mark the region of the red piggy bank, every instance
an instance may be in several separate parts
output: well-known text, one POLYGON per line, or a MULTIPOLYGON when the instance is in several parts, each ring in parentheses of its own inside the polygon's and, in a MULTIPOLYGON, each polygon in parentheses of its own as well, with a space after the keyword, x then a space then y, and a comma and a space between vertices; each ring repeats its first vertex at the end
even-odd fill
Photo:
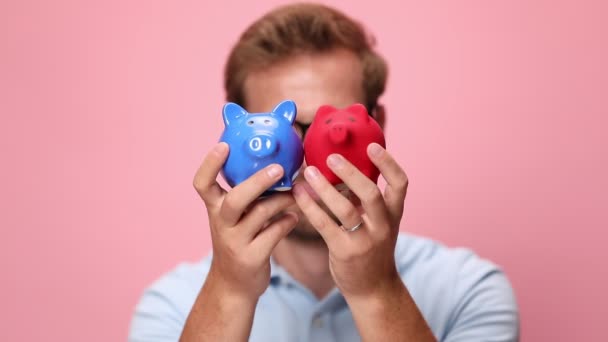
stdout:
POLYGON ((332 185, 343 183, 329 168, 326 163, 327 157, 331 154, 336 153, 342 155, 371 180, 377 182, 380 172, 367 156, 367 148, 369 144, 375 142, 385 148, 385 138, 380 126, 367 112, 366 108, 361 104, 354 104, 344 109, 340 109, 327 105, 322 106, 318 109, 315 117, 306 133, 304 141, 304 152, 307 165, 316 166, 332 185))

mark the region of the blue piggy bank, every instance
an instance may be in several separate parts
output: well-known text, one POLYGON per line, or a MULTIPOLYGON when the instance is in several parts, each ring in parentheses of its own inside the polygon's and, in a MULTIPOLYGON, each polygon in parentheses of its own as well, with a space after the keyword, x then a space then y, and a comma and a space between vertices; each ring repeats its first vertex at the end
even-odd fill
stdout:
POLYGON ((303 161, 304 154, 302 141, 293 129, 297 110, 294 102, 288 100, 280 103, 269 113, 250 113, 235 103, 227 103, 223 108, 223 120, 226 128, 221 136, 220 141, 228 143, 230 147, 229 155, 222 169, 223 175, 229 185, 233 187, 242 182, 259 170, 273 163, 280 164, 284 170, 284 177, 266 191, 285 191, 291 189, 295 178, 303 161))

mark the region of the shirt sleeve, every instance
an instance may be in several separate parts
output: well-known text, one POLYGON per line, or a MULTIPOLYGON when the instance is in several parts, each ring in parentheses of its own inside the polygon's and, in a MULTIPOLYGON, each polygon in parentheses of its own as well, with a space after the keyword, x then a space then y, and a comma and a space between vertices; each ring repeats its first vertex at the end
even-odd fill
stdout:
POLYGON ((519 341, 519 315, 514 292, 505 274, 497 266, 485 264, 481 268, 478 262, 464 263, 458 282, 456 284, 457 291, 460 295, 455 307, 447 334, 442 341, 447 342, 467 342, 471 341, 506 342, 519 341))
POLYGON ((156 289, 150 288, 145 291, 140 301, 136 307, 131 323, 128 342, 173 342, 178 341, 183 327, 183 323, 178 310, 174 306, 169 299, 156 289))
POLYGON ((188 278, 187 266, 181 266, 164 276, 145 290, 139 302, 135 308, 130 327, 128 342, 174 342, 179 340, 187 317, 200 288, 204 279, 199 279, 199 272, 197 272, 197 278, 193 280, 188 278))

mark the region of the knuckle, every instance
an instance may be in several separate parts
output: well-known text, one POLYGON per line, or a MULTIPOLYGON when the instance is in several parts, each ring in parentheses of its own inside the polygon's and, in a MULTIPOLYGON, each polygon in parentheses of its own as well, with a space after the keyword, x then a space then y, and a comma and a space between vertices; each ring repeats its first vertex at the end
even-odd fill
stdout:
POLYGON ((377 247, 374 246, 381 246, 386 245, 386 244, 391 235, 391 225, 388 221, 386 225, 382 225, 382 228, 377 231, 373 234, 371 236, 371 242, 372 240, 371 246, 367 246, 368 250, 370 250, 377 247))
POLYGON ((225 215, 225 214, 236 211, 237 207, 233 200, 234 196, 230 196, 230 192, 229 194, 227 194, 223 202, 222 201, 221 213, 225 215))
POLYGON ((356 258, 360 258, 369 255, 372 250, 373 250, 374 246, 373 242, 370 240, 366 241, 368 242, 363 243, 357 248, 353 250, 352 256, 356 258))
POLYGON ((234 191, 229 191, 225 196, 223 203, 223 206, 233 206, 235 199, 234 191))
POLYGON ((228 254, 232 260, 239 260, 240 256, 239 257, 240 248, 237 248, 237 246, 233 244, 226 244, 224 247, 224 252, 228 254))
POLYGON ((342 261, 347 262, 355 262, 359 260, 368 258, 373 252, 375 242, 370 239, 365 241, 359 241, 351 246, 351 248, 345 248, 344 252, 341 256, 342 261))
POLYGON ((193 180, 192 183, 193 187, 200 193, 203 192, 204 187, 204 183, 198 175, 196 175, 193 180))
POLYGON ((382 199, 382 194, 378 187, 374 185, 368 188, 364 195, 365 196, 364 198, 369 202, 373 202, 378 201, 382 199))
POLYGON ((401 172, 398 176, 395 182, 395 188, 399 190, 406 190, 409 184, 409 180, 406 175, 405 173, 401 172))
POLYGON ((350 178, 354 176, 356 172, 358 172, 356 168, 353 166, 349 166, 351 167, 345 167, 344 174, 346 177, 350 178))
POLYGON ((312 207, 313 209, 313 200, 305 197, 305 198, 296 200, 298 207, 300 207, 304 212, 309 211, 312 207))
POLYGON ((377 162, 381 164, 385 164, 391 160, 392 159, 389 155, 388 153, 381 153, 379 157, 378 155, 376 158, 377 162))
POLYGON ((349 203, 342 211, 344 217, 347 218, 351 218, 360 216, 358 211, 354 206, 349 203))
POLYGON ((295 200, 293 196, 289 194, 280 193, 272 196, 274 197, 268 200, 269 205, 271 202, 273 206, 279 207, 283 207, 291 205, 291 204, 295 203, 295 200))
POLYGON ((342 253, 339 257, 341 262, 348 263, 353 263, 360 259, 360 258, 364 256, 363 252, 357 249, 353 249, 355 250, 350 250, 342 253))
POLYGON ((335 223, 326 215, 324 215, 317 220, 317 224, 319 228, 324 229, 326 229, 332 226, 335 223))
POLYGON ((257 215, 264 217, 268 217, 272 215, 273 215, 274 210, 267 204, 263 203, 265 204, 259 204, 256 208, 255 210, 257 215))
POLYGON ((334 254, 335 259, 338 261, 342 263, 347 263, 351 261, 351 257, 350 253, 338 252, 334 254))
POLYGON ((237 263, 238 263, 240 267, 247 269, 256 268, 257 266, 257 262, 255 258, 250 257, 244 253, 237 256, 237 263))

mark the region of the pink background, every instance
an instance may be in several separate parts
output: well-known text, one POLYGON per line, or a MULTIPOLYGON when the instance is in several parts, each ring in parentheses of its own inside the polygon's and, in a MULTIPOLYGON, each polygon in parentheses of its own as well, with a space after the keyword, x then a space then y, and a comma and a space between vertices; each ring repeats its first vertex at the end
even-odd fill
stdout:
MULTIPOLYGON (((20 1, 0 2, 0 78, 1 234, 0 341, 124 341, 132 310, 145 286, 180 261, 200 259, 210 248, 204 207, 190 184, 202 157, 218 137, 222 126, 219 112, 223 102, 221 74, 227 51, 248 23, 282 1, 138 1, 20 1)), ((607 341, 607 316, 607 191, 608 37, 605 1, 419 1, 327 2, 362 20, 379 39, 379 48, 391 65, 390 83, 384 101, 388 109, 388 145, 412 179, 403 230, 436 238, 452 246, 466 245, 503 266, 515 287, 521 309, 523 341, 607 341)))

